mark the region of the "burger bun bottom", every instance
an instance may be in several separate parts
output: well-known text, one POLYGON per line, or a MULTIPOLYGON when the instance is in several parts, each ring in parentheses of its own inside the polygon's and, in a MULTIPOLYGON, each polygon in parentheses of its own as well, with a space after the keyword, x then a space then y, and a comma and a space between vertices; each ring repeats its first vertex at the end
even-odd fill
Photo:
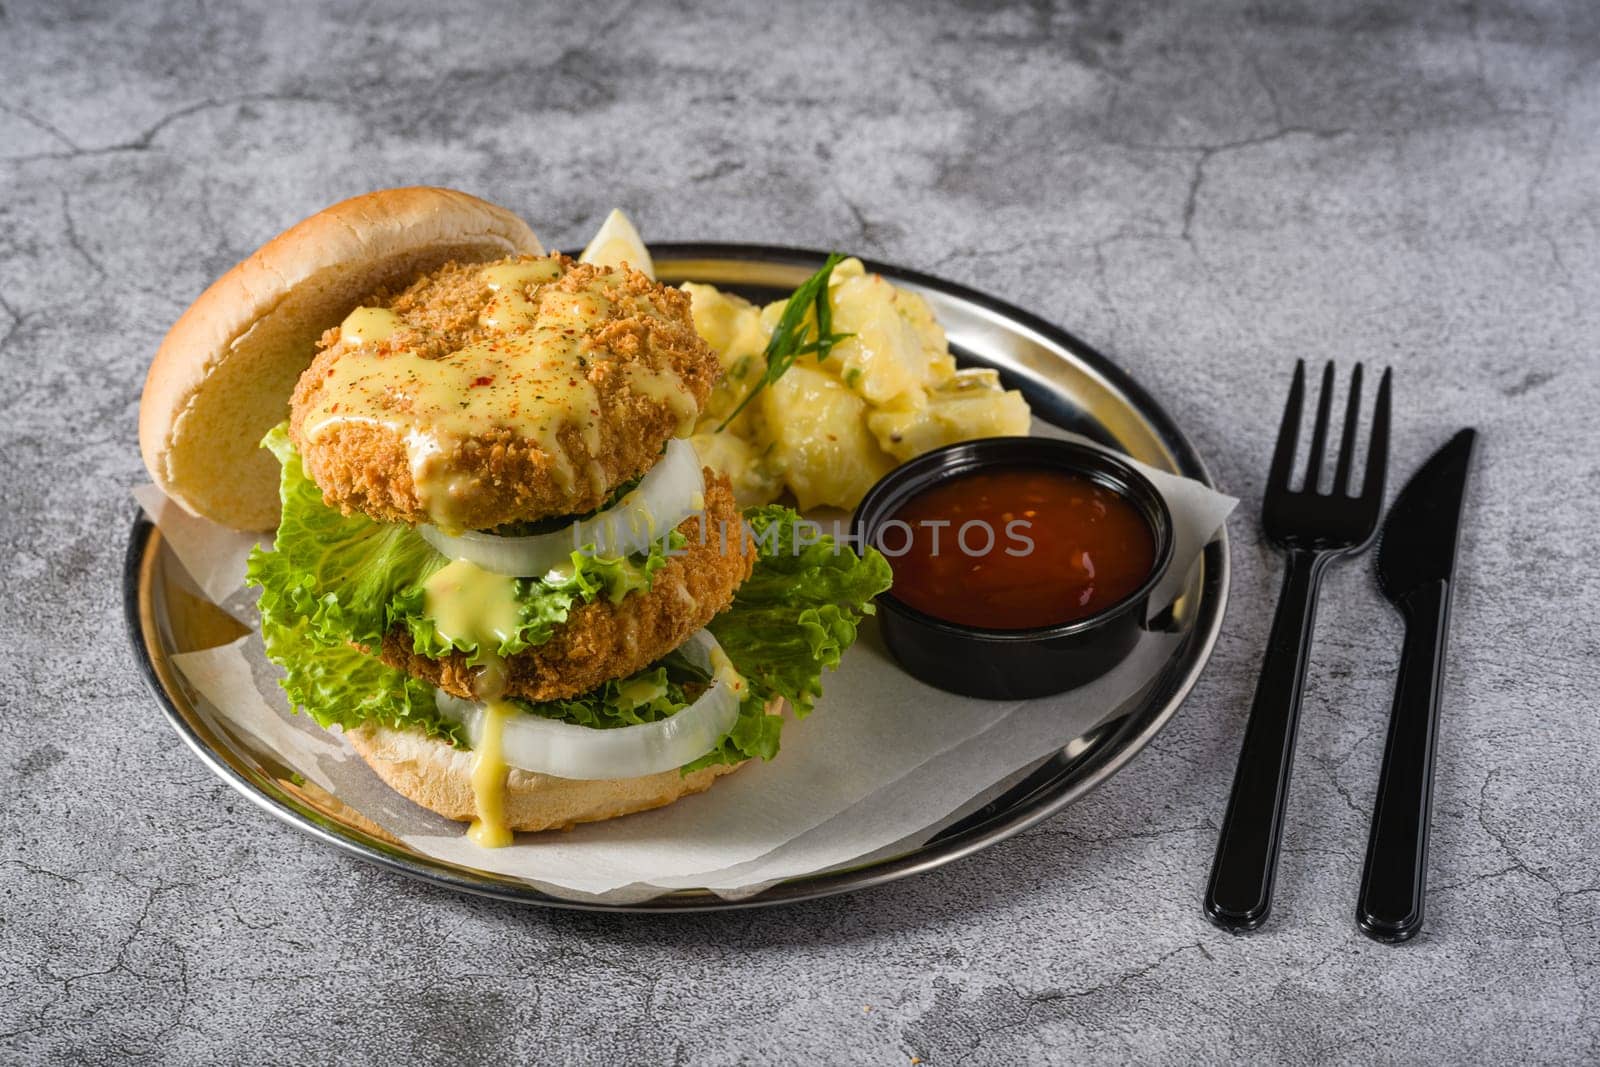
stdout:
MULTIPOLYGON (((511 768, 506 782, 505 824, 514 831, 566 830, 580 823, 600 821, 668 805, 682 797, 708 790, 715 780, 745 764, 718 764, 685 774, 676 769, 642 777, 600 780, 567 779, 511 768)), ((477 815, 471 779, 475 754, 417 732, 369 724, 344 731, 356 752, 388 786, 419 805, 454 821, 469 822, 477 815)), ((768 713, 776 713, 783 706, 780 698, 768 705, 768 713)))

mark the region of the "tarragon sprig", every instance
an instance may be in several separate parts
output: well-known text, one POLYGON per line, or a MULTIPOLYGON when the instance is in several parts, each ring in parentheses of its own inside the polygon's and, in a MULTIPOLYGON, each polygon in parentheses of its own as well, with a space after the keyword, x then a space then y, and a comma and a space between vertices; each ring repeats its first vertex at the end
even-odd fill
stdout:
POLYGON ((831 302, 829 298, 829 281, 832 269, 846 257, 838 253, 831 253, 821 268, 796 289, 789 299, 765 349, 766 370, 762 377, 717 429, 719 433, 727 428, 761 390, 781 377, 803 354, 816 353, 819 362, 826 358, 835 344, 853 335, 849 333, 833 333, 831 329, 831 302), (815 312, 816 338, 811 337, 812 325, 807 320, 807 311, 815 312))

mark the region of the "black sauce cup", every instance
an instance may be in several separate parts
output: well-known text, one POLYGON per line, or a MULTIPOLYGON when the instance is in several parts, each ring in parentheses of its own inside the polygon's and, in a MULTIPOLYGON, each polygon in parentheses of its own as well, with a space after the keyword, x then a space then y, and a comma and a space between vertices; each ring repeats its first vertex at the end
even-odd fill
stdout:
POLYGON ((957 694, 990 699, 1022 699, 1064 692, 1100 677, 1127 657, 1145 629, 1150 596, 1170 565, 1174 538, 1172 514, 1153 485, 1127 462, 1099 449, 1051 438, 997 437, 954 444, 929 452, 891 471, 868 491, 852 517, 853 543, 877 546, 877 532, 914 496, 951 478, 991 469, 1053 469, 1082 475, 1117 493, 1136 507, 1152 531, 1155 547, 1151 571, 1140 586, 1119 601, 1090 616, 1062 624, 1024 629, 993 629, 955 623, 926 614, 897 599, 892 590, 877 596, 879 627, 887 648, 905 670, 924 682, 957 694))

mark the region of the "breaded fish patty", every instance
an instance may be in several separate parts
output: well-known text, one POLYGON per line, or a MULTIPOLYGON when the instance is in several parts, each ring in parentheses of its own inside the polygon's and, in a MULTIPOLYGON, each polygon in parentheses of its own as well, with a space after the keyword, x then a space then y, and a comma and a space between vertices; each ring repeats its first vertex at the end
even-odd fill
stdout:
POLYGON ((291 403, 290 435, 327 504, 387 522, 432 523, 450 530, 480 529, 594 510, 621 484, 652 467, 669 438, 692 424, 720 372, 719 361, 695 331, 687 295, 630 270, 590 266, 559 256, 510 259, 490 264, 449 264, 395 294, 378 294, 320 340, 319 353, 297 384, 291 403))
MULTIPOLYGON (((743 534, 742 521, 728 479, 706 468, 705 509, 678 526, 688 545, 655 574, 651 589, 630 594, 617 604, 601 599, 573 608, 567 621, 547 643, 506 659, 506 695, 539 702, 580 695, 611 679, 631 675, 675 649, 729 605, 737 588, 750 576, 757 549, 743 534)), ((386 633, 381 650, 382 661, 462 698, 475 699, 472 685, 476 672, 461 652, 436 660, 415 653, 407 630, 399 626, 386 633)))

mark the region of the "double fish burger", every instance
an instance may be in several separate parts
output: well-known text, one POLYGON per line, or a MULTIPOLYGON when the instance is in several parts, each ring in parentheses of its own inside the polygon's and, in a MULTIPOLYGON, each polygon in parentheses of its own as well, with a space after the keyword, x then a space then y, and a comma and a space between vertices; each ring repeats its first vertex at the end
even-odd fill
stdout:
POLYGON ((717 359, 695 332, 686 295, 626 266, 600 266, 544 253, 527 227, 502 209, 445 189, 376 192, 335 206, 287 231, 212 286, 175 325, 153 363, 141 407, 141 446, 157 483, 191 511, 246 529, 277 515, 274 545, 251 555, 248 581, 259 589, 263 640, 292 705, 344 733, 358 754, 396 791, 448 818, 471 823, 470 836, 487 846, 508 844, 512 831, 564 827, 657 807, 701 790, 753 757, 774 757, 786 708, 804 716, 889 575, 885 561, 800 534, 795 513, 773 506, 738 512, 727 479, 702 466, 686 438, 720 373, 717 359), (278 461, 270 483, 259 472, 254 439, 278 461))

